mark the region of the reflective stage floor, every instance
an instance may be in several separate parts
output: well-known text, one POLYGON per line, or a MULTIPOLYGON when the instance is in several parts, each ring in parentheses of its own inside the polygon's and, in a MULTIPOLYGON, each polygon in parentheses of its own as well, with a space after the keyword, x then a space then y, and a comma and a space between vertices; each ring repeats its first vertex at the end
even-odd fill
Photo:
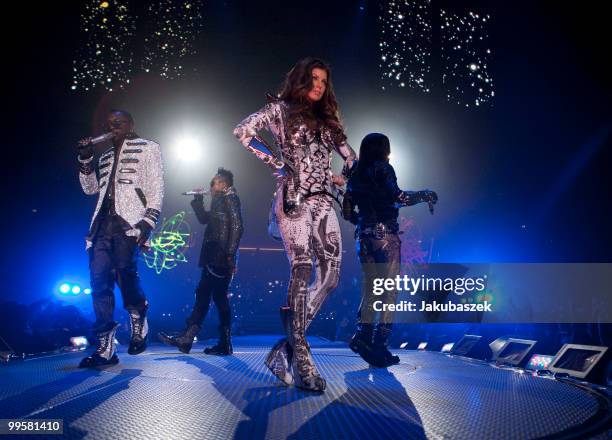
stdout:
POLYGON ((315 394, 284 386, 271 375, 263 364, 266 353, 277 337, 272 336, 234 337, 235 356, 217 357, 202 354, 205 344, 196 344, 191 355, 184 355, 162 345, 151 345, 148 351, 138 356, 129 356, 121 346, 119 364, 103 370, 81 370, 75 367, 84 353, 68 353, 0 365, 0 418, 64 419, 64 438, 145 439, 230 439, 282 439, 286 438, 339 439, 501 439, 610 437, 611 433, 602 423, 611 416, 610 401, 604 397, 574 385, 494 367, 484 363, 446 356, 439 353, 398 350, 402 363, 388 369, 371 369, 343 344, 330 343, 315 337, 309 338, 316 364, 329 385, 325 393, 315 394))

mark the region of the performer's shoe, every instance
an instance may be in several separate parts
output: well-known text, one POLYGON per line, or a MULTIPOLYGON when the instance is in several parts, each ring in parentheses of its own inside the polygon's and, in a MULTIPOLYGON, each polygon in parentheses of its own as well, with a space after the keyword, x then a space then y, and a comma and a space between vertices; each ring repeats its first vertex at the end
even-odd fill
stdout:
POLYGON ((358 323, 356 332, 351 339, 349 343, 349 348, 355 353, 359 354, 363 357, 361 353, 368 351, 372 351, 373 324, 358 323))
POLYGON ((219 326, 220 337, 218 343, 212 347, 205 348, 204 352, 205 354, 222 356, 227 355, 233 355, 233 348, 231 340, 231 331, 230 327, 226 326, 219 326))
POLYGON ((111 330, 97 333, 98 341, 98 346, 95 352, 91 355, 82 359, 79 365, 79 368, 93 368, 101 366, 116 365, 119 361, 116 351, 115 338, 115 334, 119 324, 114 324, 111 330))
POLYGON ((192 324, 178 336, 170 336, 163 332, 159 332, 158 335, 161 341, 168 345, 177 347, 182 353, 189 354, 191 350, 193 344, 194 338, 200 331, 200 326, 192 324))
POLYGON ((308 391, 323 392, 326 387, 326 382, 324 378, 320 376, 314 364, 308 343, 304 334, 305 322, 300 323, 296 323, 294 312, 289 311, 289 324, 288 341, 293 351, 292 362, 291 364, 295 386, 308 391), (299 329, 295 324, 299 324, 299 329))
POLYGON ((145 351, 147 347, 148 323, 145 312, 139 312, 135 310, 130 310, 131 337, 128 349, 128 353, 131 355, 136 355, 145 351))
MULTIPOLYGON (((287 385, 294 385, 294 380, 291 369, 293 351, 286 338, 280 338, 272 348, 265 360, 266 367, 280 380, 287 385)), ((290 309, 287 307, 281 307, 280 311, 281 319, 285 332, 288 332, 289 326, 290 309)))
POLYGON ((399 356, 391 354, 387 347, 392 331, 392 324, 387 324, 377 323, 376 329, 373 340, 373 358, 371 364, 376 367, 383 368, 398 364, 400 361, 399 356))

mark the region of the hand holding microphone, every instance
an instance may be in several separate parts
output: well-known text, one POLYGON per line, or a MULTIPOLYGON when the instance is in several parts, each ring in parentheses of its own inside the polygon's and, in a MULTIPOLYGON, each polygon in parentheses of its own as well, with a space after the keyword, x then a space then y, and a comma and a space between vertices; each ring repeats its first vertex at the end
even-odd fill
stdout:
POLYGON ((195 203, 203 203, 203 202, 204 195, 209 195, 211 192, 202 188, 197 188, 190 191, 187 191, 180 194, 184 195, 188 195, 186 196, 192 195, 194 196, 194 200, 192 201, 192 205, 195 201, 195 203))
POLYGON ((112 132, 109 132, 93 138, 89 137, 84 138, 78 141, 77 146, 78 152, 81 159, 90 159, 93 155, 93 146, 99 143, 112 139, 114 136, 112 132))

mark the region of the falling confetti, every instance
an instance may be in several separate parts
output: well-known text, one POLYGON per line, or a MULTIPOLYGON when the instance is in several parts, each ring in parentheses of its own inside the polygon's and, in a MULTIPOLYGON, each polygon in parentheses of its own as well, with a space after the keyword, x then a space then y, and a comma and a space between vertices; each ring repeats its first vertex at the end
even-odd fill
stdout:
POLYGON ((100 85, 110 91, 116 88, 124 88, 130 81, 133 63, 133 54, 131 46, 134 35, 136 17, 131 14, 127 0, 117 0, 110 2, 88 0, 84 2, 80 20, 81 45, 73 63, 73 78, 71 89, 87 91, 100 85))
POLYGON ((429 78, 431 70, 431 65, 430 61, 432 41, 431 5, 429 0, 393 0, 382 4, 379 19, 381 31, 381 41, 379 42, 380 56, 379 65, 382 73, 383 90, 395 87, 408 87, 429 92, 431 87, 429 78))
POLYGON ((493 79, 489 69, 492 51, 490 47, 488 28, 490 21, 490 15, 471 12, 460 14, 440 10, 441 26, 443 81, 447 100, 466 107, 492 104, 494 93, 493 79))
POLYGON ((144 56, 141 64, 144 71, 159 74, 162 78, 173 79, 180 77, 186 72, 184 64, 186 57, 196 54, 195 42, 202 29, 203 23, 202 17, 203 1, 187 1, 159 0, 149 4, 147 16, 150 30, 144 40, 144 56))

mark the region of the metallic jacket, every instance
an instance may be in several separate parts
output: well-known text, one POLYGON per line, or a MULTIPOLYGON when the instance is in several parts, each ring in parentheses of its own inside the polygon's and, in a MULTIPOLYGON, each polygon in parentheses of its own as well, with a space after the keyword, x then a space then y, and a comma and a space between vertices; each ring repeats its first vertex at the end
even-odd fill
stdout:
MULTIPOLYGON (((119 150, 119 160, 114 180, 115 188, 114 201, 116 214, 133 228, 126 231, 126 235, 135 237, 139 236, 139 230, 133 227, 140 221, 144 220, 154 228, 160 216, 164 191, 163 169, 160 145, 152 141, 140 138, 125 139, 119 150)), ((98 161, 98 177, 95 172, 93 157, 83 160, 79 157, 80 167, 79 177, 82 188, 85 194, 90 195, 99 194, 97 204, 91 221, 89 233, 85 240, 87 249, 91 246, 97 218, 107 193, 109 180, 114 160, 114 148, 110 148, 101 155, 98 161)))
POLYGON ((194 199, 191 204, 200 223, 207 225, 202 246, 199 262, 199 266, 203 268, 207 266, 219 269, 229 269, 234 265, 239 244, 243 231, 243 224, 241 213, 240 201, 234 188, 230 187, 222 194, 216 195, 212 198, 210 211, 206 211, 201 200, 194 199))
POLYGON ((297 127, 289 131, 286 125, 287 104, 280 100, 275 100, 249 116, 236 126, 234 134, 246 149, 253 152, 249 144, 259 130, 266 129, 273 135, 276 145, 280 148, 281 159, 290 165, 296 175, 285 176, 281 182, 294 184, 304 197, 322 191, 333 193, 331 178, 331 152, 335 151, 341 156, 345 163, 344 170, 349 170, 356 157, 355 153, 346 141, 337 144, 333 141, 331 130, 326 127, 319 130, 313 130, 308 127, 305 122, 298 122, 297 127))

